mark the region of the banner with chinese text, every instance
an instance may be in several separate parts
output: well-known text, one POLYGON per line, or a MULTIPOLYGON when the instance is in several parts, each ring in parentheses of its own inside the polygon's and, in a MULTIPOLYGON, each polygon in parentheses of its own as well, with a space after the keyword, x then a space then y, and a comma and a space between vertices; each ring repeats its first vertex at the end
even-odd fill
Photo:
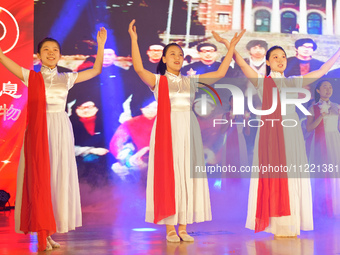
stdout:
MULTIPOLYGON (((14 205, 16 188, 16 177, 26 120, 26 112, 27 90, 26 86, 15 76, 11 73, 2 65, 0 65, 0 189, 10 193, 11 197, 9 201, 12 206, 14 205)), ((0 2, 0 46, 5 55, 21 66, 27 68, 31 69, 33 65, 33 32, 34 10, 34 0, 8 0, 0 2)))

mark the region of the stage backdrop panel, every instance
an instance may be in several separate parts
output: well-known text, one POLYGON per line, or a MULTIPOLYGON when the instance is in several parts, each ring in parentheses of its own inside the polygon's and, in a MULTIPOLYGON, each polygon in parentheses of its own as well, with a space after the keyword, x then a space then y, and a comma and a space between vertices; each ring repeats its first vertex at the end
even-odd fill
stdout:
MULTIPOLYGON (((22 143, 26 120, 26 112, 27 90, 26 86, 16 77, 0 64, 0 190, 4 190, 10 193, 11 197, 9 201, 11 205, 14 205, 16 189, 16 176, 22 143)), ((0 3, 0 46, 5 55, 20 65, 26 68, 32 68, 33 64, 33 33, 34 11, 34 0, 7 0, 0 3)))
MULTIPOLYGON (((338 35, 329 33, 324 22, 317 27, 311 27, 296 23, 297 19, 303 19, 316 26, 311 19, 318 17, 325 21, 329 18, 320 6, 307 6, 315 15, 304 16, 296 4, 282 3, 279 8, 282 12, 281 23, 265 1, 255 1, 250 15, 246 15, 249 6, 235 6, 232 1, 143 0, 124 1, 116 0, 51 0, 47 1, 35 0, 35 45, 47 35, 60 41, 63 55, 58 65, 62 71, 81 71, 93 66, 96 55, 96 34, 100 26, 106 27, 108 34, 104 55, 104 67, 101 75, 86 82, 76 84, 69 92, 67 109, 74 131, 79 180, 97 186, 113 179, 114 183, 138 183, 145 185, 147 171, 150 135, 157 107, 152 93, 133 70, 131 55, 130 38, 127 31, 130 20, 136 19, 139 46, 145 69, 155 73, 164 46, 168 43, 176 42, 183 47, 185 58, 182 70, 183 76, 189 72, 198 74, 216 69, 228 51, 224 45, 215 41, 211 33, 212 29, 228 40, 243 28, 248 30, 236 47, 239 53, 262 74, 265 70, 264 51, 275 45, 280 45, 285 49, 289 60, 286 76, 296 75, 315 70, 338 49, 338 35), (301 64, 296 58, 297 51, 295 43, 304 38, 309 38, 318 46, 313 48, 311 60, 301 64), (200 51, 198 46, 206 43, 214 44, 217 52, 200 51), (208 54, 213 54, 215 62, 209 65, 203 63, 208 54), (292 7, 298 17, 287 22, 292 7)), ((203 92, 197 94, 194 109, 201 127, 207 165, 227 160, 226 133, 212 126, 213 118, 222 118, 229 110, 230 91, 225 90, 221 96, 225 104, 212 105, 211 110, 207 116, 200 116, 198 110, 203 92)), ((226 76, 229 83, 239 86, 246 95, 245 90, 253 89, 237 64, 232 63, 226 76)), ((248 163, 252 162, 254 142, 257 128, 252 128, 249 135, 245 137, 248 163)), ((340 60, 332 68, 332 78, 339 77, 340 60)), ((333 101, 339 102, 338 86, 334 86, 333 101)), ((255 106, 260 107, 260 98, 254 93, 255 106)), ((35 61, 35 69, 40 70, 39 61, 35 61)), ((310 90, 313 97, 314 85, 310 85, 310 90)), ((302 122, 307 116, 300 115, 302 122)))

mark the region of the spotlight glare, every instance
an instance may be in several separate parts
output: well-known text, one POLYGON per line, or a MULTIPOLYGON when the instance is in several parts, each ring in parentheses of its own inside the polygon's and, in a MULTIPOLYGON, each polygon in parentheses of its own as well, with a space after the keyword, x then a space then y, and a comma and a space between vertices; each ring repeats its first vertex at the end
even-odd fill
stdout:
POLYGON ((136 228, 132 229, 133 231, 140 232, 149 232, 156 231, 156 229, 152 228, 136 228))

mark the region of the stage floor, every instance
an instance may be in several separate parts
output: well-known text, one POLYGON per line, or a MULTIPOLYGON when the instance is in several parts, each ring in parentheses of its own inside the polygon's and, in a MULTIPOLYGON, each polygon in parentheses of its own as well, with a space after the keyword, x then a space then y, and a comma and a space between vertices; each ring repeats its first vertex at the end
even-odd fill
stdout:
MULTIPOLYGON (((272 234, 264 233, 256 233, 244 227, 245 223, 247 196, 246 182, 236 184, 229 192, 217 191, 211 187, 213 221, 189 225, 187 231, 195 237, 195 243, 168 243, 165 239, 165 227, 144 222, 145 196, 144 188, 137 185, 115 185, 96 188, 81 184, 83 219, 83 226, 66 234, 56 234, 52 237, 61 244, 61 248, 46 253, 55 255, 62 254, 92 254, 96 255, 109 254, 125 255, 134 254, 232 254, 242 254, 257 255, 274 254, 287 255, 340 254, 340 219, 323 217, 314 217, 314 231, 303 232, 297 239, 274 239, 272 234)), ((14 210, 9 211, 0 211, 0 255, 14 255, 37 254, 37 240, 35 235, 23 235, 14 233, 14 210)))

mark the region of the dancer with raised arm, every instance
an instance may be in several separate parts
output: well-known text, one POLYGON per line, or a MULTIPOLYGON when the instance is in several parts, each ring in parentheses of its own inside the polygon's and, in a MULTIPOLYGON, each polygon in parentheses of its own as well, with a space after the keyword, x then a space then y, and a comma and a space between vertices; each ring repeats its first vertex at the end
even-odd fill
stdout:
MULTIPOLYGON (((217 71, 189 77, 182 76, 180 72, 184 59, 182 47, 174 43, 168 44, 163 50, 163 54, 157 69, 158 74, 154 74, 144 69, 138 45, 136 28, 134 19, 129 26, 129 33, 131 38, 132 58, 134 69, 142 80, 153 92, 158 104, 157 117, 151 135, 146 197, 146 222, 166 225, 167 233, 166 239, 170 242, 194 241, 193 237, 187 234, 186 225, 195 222, 209 221, 212 219, 208 184, 207 178, 197 178, 193 177, 194 166, 205 166, 204 160, 202 140, 198 122, 192 110, 192 104, 194 100, 194 94, 197 89, 198 81, 208 77, 210 82, 214 82, 224 77, 232 59, 233 49, 244 33, 236 34, 231 41, 231 48, 217 71), (174 227, 179 224, 178 235, 174 227)), ((207 78, 203 81, 207 84, 207 78)))
POLYGON ((72 88, 74 84, 88 80, 100 74, 102 69, 104 47, 107 37, 106 29, 101 27, 97 35, 98 49, 97 56, 93 68, 77 73, 58 73, 57 64, 61 56, 61 46, 55 39, 46 38, 38 44, 37 56, 42 62, 41 71, 37 73, 21 67, 3 54, 0 48, 0 63, 21 80, 28 86, 28 97, 27 126, 19 164, 17 179, 17 191, 15 211, 15 223, 17 232, 21 233, 38 232, 38 251, 61 247, 58 243, 54 242, 50 236, 55 232, 64 233, 81 226, 82 220, 78 176, 75 157, 73 132, 71 123, 65 110, 66 101, 68 90, 72 88))
MULTIPOLYGON (((304 175, 297 171, 293 171, 273 173, 264 172, 260 167, 267 166, 278 167, 283 166, 297 168, 301 165, 304 166, 308 163, 302 131, 298 116, 295 110, 295 105, 287 105, 287 115, 281 115, 280 99, 278 95, 277 108, 271 115, 262 115, 261 120, 267 124, 260 128, 259 127, 255 142, 253 166, 259 166, 260 172, 253 174, 250 184, 246 227, 257 232, 264 231, 272 233, 277 237, 295 237, 300 234, 300 230, 313 230, 312 200, 311 187, 309 175, 304 175), (283 127, 280 122, 287 119, 294 120, 298 124, 294 127, 283 127), (266 120, 278 119, 272 127, 266 120)), ((283 48, 279 46, 274 46, 267 51, 266 58, 267 71, 266 76, 259 74, 250 67, 236 50, 234 50, 234 59, 245 75, 255 86, 262 101, 262 110, 268 110, 273 104, 273 88, 277 88, 278 93, 284 88, 289 87, 302 88, 322 77, 332 66, 340 55, 340 49, 323 65, 319 69, 301 76, 285 78, 284 74, 287 64, 286 54, 283 48)), ((215 39, 229 47, 228 40, 215 35, 215 39)), ((298 93, 293 93, 292 97, 298 99, 298 93)))
POLYGON ((322 80, 316 85, 315 92, 315 104, 310 107, 309 110, 312 114, 312 116, 307 116, 307 131, 309 132, 314 131, 311 147, 310 156, 310 164, 314 164, 316 168, 320 166, 322 170, 323 176, 318 176, 324 178, 316 178, 313 183, 315 188, 314 196, 314 207, 316 212, 324 214, 331 217, 340 215, 340 203, 339 199, 340 193, 340 174, 339 170, 340 162, 340 151, 339 147, 340 141, 340 117, 340 108, 339 104, 330 101, 333 91, 332 84, 327 80, 322 80), (330 171, 323 172, 326 168, 330 171))

